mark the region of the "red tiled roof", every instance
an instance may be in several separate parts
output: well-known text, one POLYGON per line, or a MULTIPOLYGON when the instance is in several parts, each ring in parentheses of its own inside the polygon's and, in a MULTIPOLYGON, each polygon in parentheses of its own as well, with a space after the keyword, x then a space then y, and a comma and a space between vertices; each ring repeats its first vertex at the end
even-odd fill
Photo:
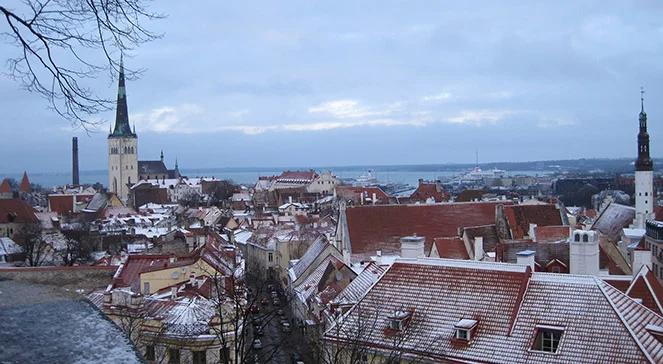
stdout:
POLYGON ((434 238, 434 244, 440 258, 461 259, 465 260, 470 259, 467 249, 463 240, 457 237, 446 237, 442 238, 434 238))
POLYGON ((19 186, 19 192, 27 193, 31 191, 31 185, 27 175, 27 172, 24 171, 24 173, 21 182, 19 186))
POLYGON ((502 202, 476 202, 474 203, 449 203, 437 204, 362 206, 350 207, 346 208, 346 217, 352 254, 362 256, 375 254, 377 250, 381 250, 386 255, 400 252, 400 238, 404 236, 416 235, 425 237, 425 254, 429 255, 434 237, 451 237, 458 236, 460 227, 494 224, 496 206, 502 202))
POLYGON ((128 256, 126 261, 121 265, 113 280, 113 287, 130 287, 135 292, 141 292, 140 281, 140 274, 145 271, 157 267, 163 268, 167 266, 169 261, 170 255, 142 254, 133 254, 128 256))
POLYGON ((535 229, 535 236, 537 242, 550 242, 568 239, 570 235, 570 227, 562 225, 563 226, 537 226, 535 229))
POLYGON ((562 221, 560 211, 555 204, 546 204, 544 205, 519 205, 505 206, 504 213, 510 228, 513 239, 523 239, 528 233, 530 224, 536 224, 539 226, 562 225, 562 221))
POLYGON ((88 202, 95 196, 91 194, 78 194, 74 195, 70 194, 64 195, 52 194, 48 196, 49 207, 50 211, 55 212, 60 215, 64 215, 73 213, 74 209, 74 198, 76 202, 88 202))
MULTIPOLYGON (((467 235, 468 239, 471 241, 478 237, 483 237, 483 250, 486 252, 493 252, 496 250, 496 246, 499 242, 499 238, 497 232, 495 223, 490 225, 463 227, 463 233, 467 235)), ((474 246, 471 246, 472 250, 474 250, 474 246)))
POLYGON ((480 200, 482 197, 486 192, 482 190, 473 190, 467 189, 463 191, 456 197, 455 201, 458 202, 468 202, 476 200, 480 200))
MULTIPOLYGON (((113 287, 130 287, 135 292, 140 292, 140 273, 155 271, 171 268, 190 265, 201 259, 210 265, 210 266, 226 276, 233 273, 231 265, 234 265, 235 255, 234 251, 226 251, 211 241, 212 237, 210 236, 207 243, 188 254, 176 257, 176 261, 171 263, 170 260, 173 255, 155 254, 133 254, 129 256, 124 264, 122 265, 113 281, 113 287)), ((203 272, 209 275, 214 272, 203 272)))
POLYGON ((11 186, 8 179, 5 178, 0 185, 0 193, 11 193, 12 191, 11 186))
POLYGON ((597 211, 594 209, 587 209, 586 211, 585 209, 584 215, 590 218, 596 218, 597 216, 597 211))
POLYGON ((629 297, 641 299, 642 300, 642 304, 660 315, 663 315, 663 288, 651 270, 645 265, 633 280, 626 291, 626 293, 629 297))
POLYGON ((0 199, 0 223, 8 223, 13 222, 22 224, 31 223, 38 223, 39 221, 35 214, 35 210, 29 204, 22 200, 18 199, 0 199))
POLYGON ((608 276, 602 279, 604 280, 604 281, 617 289, 622 292, 625 293, 629 287, 631 283, 631 277, 629 276, 608 276), (626 278, 628 279, 623 279, 626 278))
POLYGON ((413 192, 409 199, 413 202, 424 202, 431 198, 436 202, 442 202, 448 200, 448 195, 437 183, 433 183, 420 182, 417 189, 413 192))
POLYGON ((437 259, 403 260, 395 262, 357 305, 353 307, 338 325, 343 325, 340 330, 333 326, 325 333, 325 339, 333 341, 353 340, 352 344, 367 347, 373 350, 390 352, 394 349, 406 356, 410 355, 436 362, 475 362, 508 363, 551 362, 564 363, 601 363, 605 362, 638 363, 646 362, 659 363, 663 361, 663 343, 644 328, 648 325, 663 325, 663 317, 644 307, 601 280, 590 276, 578 276, 543 273, 530 273, 529 267, 507 264, 437 259), (537 330, 541 325, 559 327, 564 331, 556 354, 531 350, 537 330), (388 335, 389 316, 399 309, 414 312, 396 349, 393 337, 388 335), (476 320, 477 324, 469 343, 461 345, 454 339, 455 331, 454 326, 462 319, 476 320), (369 327, 360 324, 367 317, 377 317, 376 323, 369 327), (352 336, 356 332, 361 332, 361 336, 352 336))
POLYGON ((292 181, 312 181, 317 175, 316 171, 284 171, 279 177, 278 175, 277 181, 291 182, 292 181))

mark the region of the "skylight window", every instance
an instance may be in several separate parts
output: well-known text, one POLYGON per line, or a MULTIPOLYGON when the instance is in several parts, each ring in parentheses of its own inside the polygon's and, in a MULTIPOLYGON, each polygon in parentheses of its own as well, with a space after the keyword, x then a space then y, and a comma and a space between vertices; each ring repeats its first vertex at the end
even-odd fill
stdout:
POLYGON ((545 326, 541 325, 536 327, 536 335, 534 343, 532 350, 550 353, 557 353, 562 336, 564 332, 564 327, 549 326, 545 326))

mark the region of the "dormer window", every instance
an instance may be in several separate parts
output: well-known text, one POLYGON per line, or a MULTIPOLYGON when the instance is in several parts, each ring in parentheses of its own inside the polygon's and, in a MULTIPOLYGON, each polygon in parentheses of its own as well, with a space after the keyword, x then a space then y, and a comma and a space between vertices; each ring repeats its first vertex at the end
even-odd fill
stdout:
POLYGON ((564 331, 564 327, 538 325, 536 328, 535 338, 532 350, 550 353, 556 353, 558 349, 564 331))
POLYGON ((454 325, 455 333, 455 339, 462 341, 467 342, 471 341, 472 335, 477 325, 478 321, 471 319, 462 319, 454 325))
POLYGON ((393 314, 388 317, 389 323, 389 329, 396 331, 400 331, 404 330, 407 326, 412 316, 412 311, 396 310, 393 314))

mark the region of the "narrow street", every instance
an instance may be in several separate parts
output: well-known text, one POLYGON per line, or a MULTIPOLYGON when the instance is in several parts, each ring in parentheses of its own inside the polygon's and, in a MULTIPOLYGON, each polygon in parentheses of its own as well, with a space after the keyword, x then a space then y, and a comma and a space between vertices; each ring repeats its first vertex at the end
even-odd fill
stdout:
POLYGON ((306 342, 301 332, 301 330, 294 322, 290 308, 282 291, 274 285, 272 289, 268 289, 273 286, 269 284, 268 288, 259 293, 259 296, 256 300, 260 307, 260 312, 251 315, 252 322, 251 329, 253 338, 258 338, 261 343, 261 348, 257 350, 259 363, 275 363, 284 364, 297 363, 306 349, 306 342), (275 291, 278 302, 275 306, 274 297, 271 291, 275 291), (284 323, 290 324, 290 329, 286 331, 284 323), (261 328, 262 334, 257 334, 258 328, 261 328))

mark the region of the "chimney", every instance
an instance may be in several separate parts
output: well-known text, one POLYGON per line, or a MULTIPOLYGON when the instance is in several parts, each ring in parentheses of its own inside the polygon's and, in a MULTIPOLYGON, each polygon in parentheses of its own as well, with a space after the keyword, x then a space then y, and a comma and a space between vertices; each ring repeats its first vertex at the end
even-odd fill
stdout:
POLYGON ((375 205, 376 203, 376 201, 377 197, 375 192, 373 193, 372 194, 372 204, 375 205))
POLYGON ((485 254, 483 244, 483 237, 475 237, 474 242, 474 260, 481 260, 485 254))
POLYGON ((78 149, 78 138, 73 136, 72 141, 72 184, 77 187, 80 183, 79 178, 79 172, 78 149))
POLYGON ((538 241, 536 239, 536 235, 535 231, 537 227, 537 224, 531 223, 530 222, 528 232, 529 238, 533 240, 534 242, 538 241))
POLYGON ((290 204, 292 204, 293 200, 292 201, 292 196, 289 196, 288 199, 290 204))
POLYGON ((425 237, 420 237, 413 234, 412 236, 408 236, 400 238, 401 248, 401 258, 421 258, 425 257, 424 247, 425 237))
POLYGON ((189 277, 189 284, 192 286, 194 286, 196 282, 195 276, 196 275, 192 272, 189 277))
POLYGON ((177 287, 171 287, 171 299, 174 300, 177 298, 177 287))
POLYGON ((643 249, 645 250, 635 248, 631 253, 632 259, 632 273, 634 277, 639 273, 643 266, 647 266, 651 269, 652 259, 652 255, 650 250, 643 249))
POLYGON ((529 265, 533 272, 535 269, 535 254, 536 252, 532 250, 525 250, 517 253, 517 264, 524 265, 529 265))
POLYGON ((377 250, 376 254, 376 258, 375 262, 377 266, 382 265, 382 254, 381 250, 377 250))
POLYGON ((596 231, 589 231, 577 229, 572 232, 569 244, 570 274, 599 275, 599 249, 598 236, 596 231))

